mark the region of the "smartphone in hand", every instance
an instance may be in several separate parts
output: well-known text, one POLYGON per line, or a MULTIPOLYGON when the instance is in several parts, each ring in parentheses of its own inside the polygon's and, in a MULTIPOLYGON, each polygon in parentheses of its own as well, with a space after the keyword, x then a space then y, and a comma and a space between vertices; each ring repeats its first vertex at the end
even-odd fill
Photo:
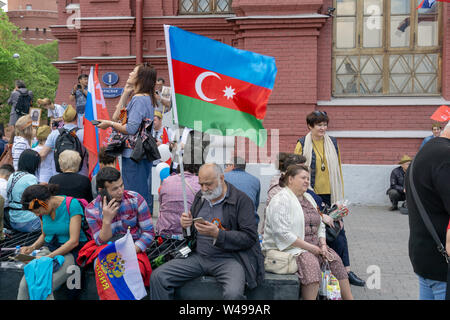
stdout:
POLYGON ((96 126, 101 123, 101 121, 93 120, 91 120, 91 123, 95 126, 96 126))
POLYGON ((204 223, 205 221, 203 217, 198 217, 193 219, 193 223, 197 222, 204 223))

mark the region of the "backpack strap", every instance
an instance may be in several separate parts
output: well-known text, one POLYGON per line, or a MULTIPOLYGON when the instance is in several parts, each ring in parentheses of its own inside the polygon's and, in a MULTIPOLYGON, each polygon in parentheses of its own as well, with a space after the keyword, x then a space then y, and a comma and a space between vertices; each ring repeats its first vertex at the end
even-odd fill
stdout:
POLYGON ((70 205, 73 198, 74 197, 68 196, 66 196, 66 207, 67 211, 69 214, 69 219, 70 217, 70 205))

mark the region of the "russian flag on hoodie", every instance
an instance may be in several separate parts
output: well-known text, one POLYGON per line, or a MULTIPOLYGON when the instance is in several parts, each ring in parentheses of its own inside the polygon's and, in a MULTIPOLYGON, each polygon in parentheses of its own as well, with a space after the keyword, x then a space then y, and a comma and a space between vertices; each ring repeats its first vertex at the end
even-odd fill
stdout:
POLYGON ((101 250, 95 262, 95 275, 98 294, 101 300, 139 300, 147 295, 144 285, 143 279, 140 271, 136 252, 134 242, 129 230, 126 235, 113 243, 101 250))
POLYGON ((101 130, 99 129, 90 122, 97 119, 110 120, 109 115, 107 111, 105 102, 98 76, 98 66, 96 63, 95 70, 91 66, 88 82, 88 92, 86 101, 85 114, 83 119, 84 133, 83 144, 89 153, 89 177, 92 178, 100 169, 98 161, 98 154, 101 147, 107 145, 107 140, 113 129, 101 130))

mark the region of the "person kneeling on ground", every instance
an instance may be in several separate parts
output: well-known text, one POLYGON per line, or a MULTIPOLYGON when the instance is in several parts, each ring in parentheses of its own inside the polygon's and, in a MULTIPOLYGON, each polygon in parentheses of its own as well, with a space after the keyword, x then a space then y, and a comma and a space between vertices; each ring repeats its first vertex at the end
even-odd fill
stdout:
POLYGON ((390 211, 398 210, 398 201, 405 201, 406 198, 404 182, 405 178, 405 174, 408 167, 412 160, 408 155, 404 155, 398 163, 400 166, 392 170, 390 178, 390 188, 386 192, 389 196, 389 198, 392 204, 390 211))
MULTIPOLYGON (((42 232, 40 236, 32 245, 21 248, 21 253, 30 255, 34 250, 41 249, 36 255, 40 257, 47 257, 53 259, 58 256, 64 256, 63 262, 59 262, 60 268, 55 270, 53 266, 53 273, 51 283, 46 284, 52 292, 66 282, 71 273, 67 271, 70 265, 74 265, 79 250, 87 240, 85 233, 81 229, 81 225, 83 214, 83 209, 79 202, 75 199, 71 199, 70 204, 65 196, 57 196, 58 185, 46 184, 44 185, 34 185, 30 186, 23 192, 21 201, 23 208, 31 211, 38 217, 42 217, 42 232)), ((25 274, 20 283, 17 300, 26 300, 30 298, 28 287, 34 285, 26 281, 27 271, 25 269, 25 274)), ((46 297, 43 292, 41 298, 53 300, 53 293, 46 297)), ((42 272, 42 267, 35 269, 35 272, 42 272)), ((34 288, 32 292, 40 291, 39 288, 34 288)), ((40 286, 43 284, 36 284, 40 286)))
POLYGON ((223 298, 227 300, 236 299, 245 299, 244 292, 246 283, 250 290, 254 288, 264 279, 264 259, 258 239, 257 222, 254 213, 254 205, 248 196, 224 180, 223 168, 216 164, 209 163, 202 166, 199 171, 199 182, 201 189, 196 195, 190 211, 182 213, 180 221, 183 228, 188 229, 196 236, 196 246, 188 257, 184 259, 173 259, 158 267, 152 274, 150 286, 150 299, 155 300, 164 300, 173 299, 175 288, 182 286, 185 282, 203 275, 213 275, 223 288, 223 298), (193 219, 202 217, 200 221, 193 219))

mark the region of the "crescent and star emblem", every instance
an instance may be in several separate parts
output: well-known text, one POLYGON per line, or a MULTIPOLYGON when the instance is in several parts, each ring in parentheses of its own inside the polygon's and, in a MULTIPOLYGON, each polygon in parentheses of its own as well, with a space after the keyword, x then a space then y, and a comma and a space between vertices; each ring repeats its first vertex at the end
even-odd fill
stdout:
MULTIPOLYGON (((220 80, 222 80, 219 75, 213 72, 209 71, 200 74, 197 78, 195 82, 195 89, 198 96, 203 100, 209 102, 215 101, 217 99, 213 99, 208 97, 203 93, 202 88, 202 83, 205 78, 212 76, 220 80)), ((221 90, 225 93, 224 96, 228 99, 232 99, 235 94, 235 88, 234 90, 231 86, 227 86, 226 85, 225 90, 221 90)))

